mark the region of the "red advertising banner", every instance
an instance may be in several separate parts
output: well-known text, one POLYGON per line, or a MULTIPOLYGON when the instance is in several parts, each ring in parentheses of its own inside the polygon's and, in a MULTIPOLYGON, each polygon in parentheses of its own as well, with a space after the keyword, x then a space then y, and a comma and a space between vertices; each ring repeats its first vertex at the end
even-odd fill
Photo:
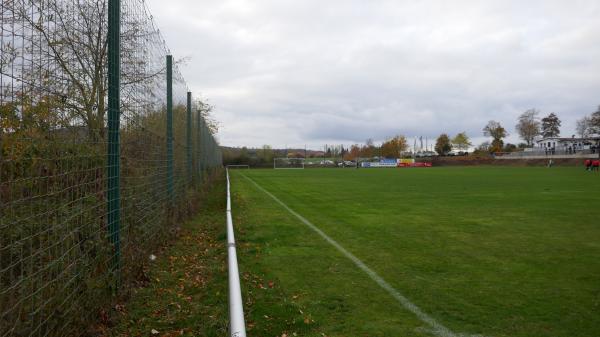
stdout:
POLYGON ((432 163, 430 162, 422 162, 406 163, 400 162, 399 164, 398 162, 398 167, 432 167, 432 163))

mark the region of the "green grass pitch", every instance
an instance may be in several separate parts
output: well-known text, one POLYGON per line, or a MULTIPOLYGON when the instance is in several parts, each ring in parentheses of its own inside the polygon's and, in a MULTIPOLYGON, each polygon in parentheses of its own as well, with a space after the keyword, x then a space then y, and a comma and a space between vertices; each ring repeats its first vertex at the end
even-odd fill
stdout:
MULTIPOLYGON (((239 256, 241 272, 261 271, 281 288, 287 299, 299 307, 307 325, 305 331, 285 331, 285 335, 366 336, 431 336, 436 334, 429 325, 402 305, 343 254, 251 182, 248 177, 313 224, 355 256, 422 311, 447 328, 456 336, 600 336, 600 174, 587 172, 581 168, 451 167, 423 169, 357 169, 255 170, 231 171, 234 220, 240 227, 237 239, 242 246, 255 247, 239 256)), ((254 303, 247 321, 256 322, 278 315, 278 305, 254 303)), ((255 297, 249 284, 242 284, 246 297, 255 297)))

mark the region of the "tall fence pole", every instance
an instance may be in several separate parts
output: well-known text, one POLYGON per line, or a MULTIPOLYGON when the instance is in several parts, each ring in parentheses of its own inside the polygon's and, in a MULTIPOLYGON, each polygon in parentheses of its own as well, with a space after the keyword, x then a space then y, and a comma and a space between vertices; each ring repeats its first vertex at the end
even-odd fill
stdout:
POLYGON ((187 161, 187 168, 188 182, 191 183, 192 179, 193 164, 192 159, 192 100, 192 92, 187 92, 187 124, 186 131, 187 161))
POLYGON ((167 128, 166 132, 167 144, 167 186, 169 198, 172 203, 174 200, 174 184, 173 161, 173 116, 172 73, 172 55, 166 55, 166 63, 167 99, 167 128))
POLYGON ((203 136, 202 134, 203 148, 202 154, 203 170, 203 174, 207 173, 208 164, 207 160, 208 142, 208 138, 206 130, 206 124, 204 119, 202 119, 202 128, 203 136))
POLYGON ((116 277, 116 288, 118 288, 120 281, 120 164, 120 136, 119 132, 120 128, 120 0, 109 0, 108 7, 108 138, 107 159, 108 163, 107 168, 107 217, 110 240, 114 248, 112 263, 112 269, 116 277))
POLYGON ((209 174, 209 164, 208 160, 209 152, 208 154, 209 148, 209 143, 210 139, 206 122, 207 121, 203 119, 203 169, 203 173, 208 174, 209 174))
POLYGON ((204 179, 204 174, 205 162, 204 158, 206 149, 205 135, 204 124, 204 120, 202 116, 202 110, 203 106, 199 110, 200 117, 199 118, 200 122, 199 131, 199 139, 200 145, 199 149, 200 153, 199 166, 201 177, 201 179, 204 179))
POLYGON ((200 105, 197 112, 196 117, 196 141, 197 155, 198 165, 196 169, 198 172, 198 180, 200 185, 202 185, 202 146, 202 106, 200 101, 199 103, 200 105))

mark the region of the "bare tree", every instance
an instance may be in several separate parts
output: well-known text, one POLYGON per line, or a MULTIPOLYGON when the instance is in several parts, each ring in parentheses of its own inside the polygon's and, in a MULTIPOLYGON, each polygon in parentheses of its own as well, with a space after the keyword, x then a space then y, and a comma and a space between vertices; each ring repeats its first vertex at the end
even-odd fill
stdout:
POLYGON ((537 116, 539 115, 539 111, 535 109, 530 109, 520 114, 516 128, 516 129, 522 139, 526 142, 528 146, 532 146, 534 138, 540 134, 540 128, 541 124, 537 116))
POLYGON ((198 111, 201 115, 204 120, 205 125, 212 134, 217 134, 219 127, 219 122, 213 117, 214 106, 199 99, 196 102, 198 109, 198 111))
POLYGON ((592 121, 591 117, 587 116, 584 116, 584 117, 576 121, 576 131, 579 136, 579 137, 583 138, 588 137, 592 132, 593 134, 592 125, 592 121))
POLYGON ((596 134, 600 134, 600 106, 598 106, 597 111, 596 111, 591 115, 590 120, 590 133, 596 134))
MULTIPOLYGON (((55 114, 60 115, 65 126, 85 126, 91 140, 103 139, 105 135, 105 123, 107 102, 108 0, 76 0, 71 2, 59 1, 15 1, 12 6, 3 7, 3 29, 13 29, 13 35, 21 36, 20 46, 3 46, 0 67, 10 66, 20 71, 18 75, 26 84, 26 91, 22 95, 40 98, 48 96, 57 97, 52 108, 55 114), (21 30, 31 32, 25 35, 17 33, 21 30)), ((167 52, 160 34, 153 25, 151 17, 123 9, 121 16, 121 107, 122 115, 129 125, 137 123, 135 116, 155 112, 164 108, 164 56, 167 52)), ((181 82, 179 74, 174 74, 174 82, 181 82)))
POLYGON ((54 107, 56 112, 62 115, 66 124, 82 124, 87 126, 91 139, 102 138, 105 110, 107 50, 107 0, 99 1, 77 1, 73 3, 61 2, 19 1, 11 8, 13 17, 24 27, 14 28, 30 30, 31 34, 23 36, 21 51, 25 54, 22 58, 21 77, 27 82, 28 92, 23 94, 34 96, 50 95, 62 97, 62 103, 54 107))

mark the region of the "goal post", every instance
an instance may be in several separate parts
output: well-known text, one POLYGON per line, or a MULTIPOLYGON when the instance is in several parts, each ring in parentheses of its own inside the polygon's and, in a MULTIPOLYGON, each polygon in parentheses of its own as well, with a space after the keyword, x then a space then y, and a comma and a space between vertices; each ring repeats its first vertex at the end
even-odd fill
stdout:
POLYGON ((304 169, 305 165, 305 159, 303 158, 288 158, 283 157, 279 158, 274 158, 273 164, 273 168, 276 169, 304 169))

